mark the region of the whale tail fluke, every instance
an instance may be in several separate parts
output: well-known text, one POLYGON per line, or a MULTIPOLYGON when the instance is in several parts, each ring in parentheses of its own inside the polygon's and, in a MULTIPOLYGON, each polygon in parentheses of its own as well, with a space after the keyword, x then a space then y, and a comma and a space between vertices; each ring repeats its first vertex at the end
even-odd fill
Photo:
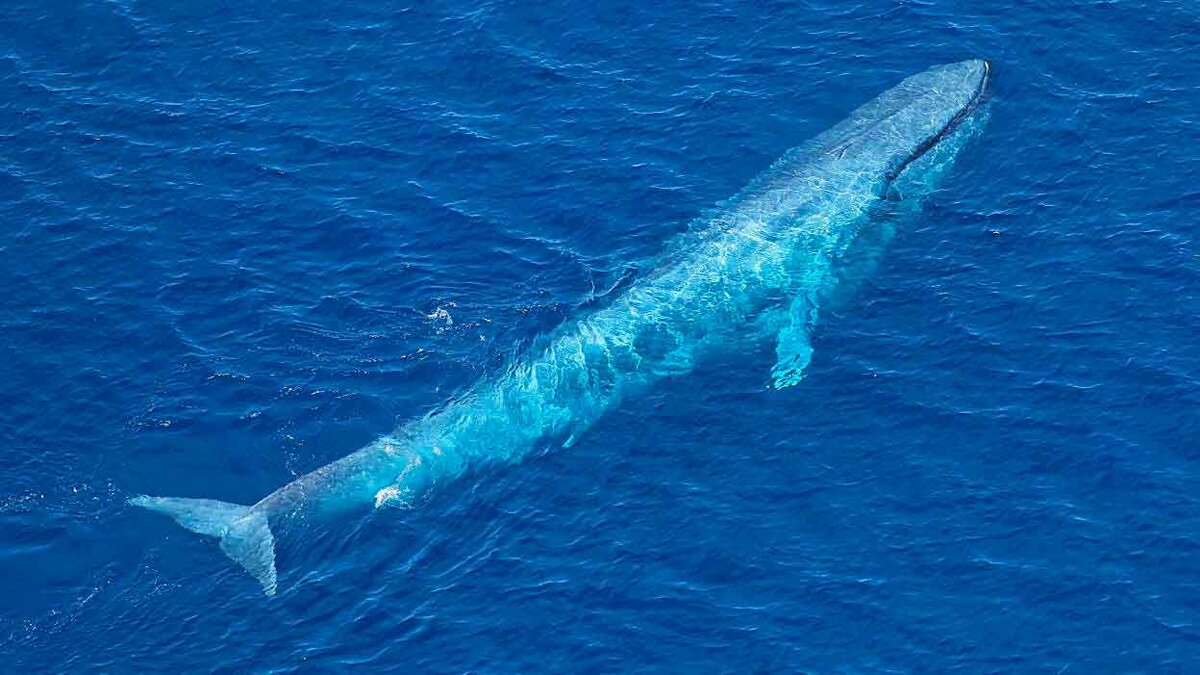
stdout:
POLYGON ((278 586, 274 558, 274 540, 265 514, 250 507, 216 500, 183 498, 140 496, 129 500, 130 504, 169 515, 185 528, 200 534, 218 538, 223 551, 259 581, 268 597, 274 595, 278 586))

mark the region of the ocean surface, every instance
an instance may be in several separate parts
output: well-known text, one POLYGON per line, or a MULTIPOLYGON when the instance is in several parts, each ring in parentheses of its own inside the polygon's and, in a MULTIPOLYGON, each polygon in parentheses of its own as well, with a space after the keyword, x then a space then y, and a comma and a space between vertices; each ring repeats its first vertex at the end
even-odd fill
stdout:
POLYGON ((1197 672, 1200 656, 1200 11, 1194 2, 518 2, 147 2, 139 0, 5 0, 0 11, 0 670, 309 671, 365 666, 411 672, 633 671, 724 672, 1106 671, 1197 672), (142 492, 247 503, 437 407, 549 330, 651 271, 664 244, 782 155, 911 73, 974 56, 992 60, 989 124, 918 214, 899 222, 875 273, 822 321, 806 380, 782 392, 769 387, 773 347, 726 355, 621 406, 576 443, 441 485, 412 508, 385 508, 279 536, 279 594, 271 599, 215 545, 125 501, 142 492))

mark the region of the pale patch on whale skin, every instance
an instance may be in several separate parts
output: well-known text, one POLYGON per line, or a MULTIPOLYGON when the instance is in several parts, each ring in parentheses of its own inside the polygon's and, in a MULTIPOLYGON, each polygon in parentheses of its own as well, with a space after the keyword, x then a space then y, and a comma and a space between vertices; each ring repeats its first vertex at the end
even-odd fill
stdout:
POLYGON ((378 491, 375 496, 374 503, 375 509, 397 500, 401 497, 401 492, 399 488, 395 486, 389 486, 378 491))

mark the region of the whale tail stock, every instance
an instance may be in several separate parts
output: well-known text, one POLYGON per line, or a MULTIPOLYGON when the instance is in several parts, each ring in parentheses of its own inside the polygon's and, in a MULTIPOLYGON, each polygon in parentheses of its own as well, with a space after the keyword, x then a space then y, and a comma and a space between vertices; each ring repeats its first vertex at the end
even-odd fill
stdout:
POLYGON ((274 540, 265 514, 250 507, 216 500, 143 496, 130 499, 130 504, 169 515, 186 529, 204 535, 218 538, 223 551, 260 582, 266 595, 271 596, 276 593, 277 583, 274 555, 274 540))

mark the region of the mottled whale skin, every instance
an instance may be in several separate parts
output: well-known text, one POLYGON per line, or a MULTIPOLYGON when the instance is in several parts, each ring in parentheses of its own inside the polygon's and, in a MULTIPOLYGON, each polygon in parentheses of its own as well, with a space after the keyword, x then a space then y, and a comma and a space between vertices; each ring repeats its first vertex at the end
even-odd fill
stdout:
POLYGON ((776 356, 770 379, 777 388, 798 383, 811 359, 810 338, 819 316, 821 303, 837 280, 835 265, 878 204, 890 196, 917 197, 953 158, 962 142, 950 142, 983 98, 990 72, 986 60, 971 60, 935 67, 909 78, 853 112, 845 121, 789 152, 732 199, 698 220, 668 248, 656 268, 607 305, 566 323, 493 375, 487 376, 442 407, 359 450, 296 479, 250 507, 205 499, 138 496, 130 503, 170 515, 187 529, 220 539, 221 548, 260 582, 267 596, 278 589, 272 525, 298 515, 317 516, 406 502, 435 484, 487 463, 512 462, 547 444, 570 445, 605 412, 663 378, 683 375, 713 352, 739 350, 761 339, 774 339, 776 356))

